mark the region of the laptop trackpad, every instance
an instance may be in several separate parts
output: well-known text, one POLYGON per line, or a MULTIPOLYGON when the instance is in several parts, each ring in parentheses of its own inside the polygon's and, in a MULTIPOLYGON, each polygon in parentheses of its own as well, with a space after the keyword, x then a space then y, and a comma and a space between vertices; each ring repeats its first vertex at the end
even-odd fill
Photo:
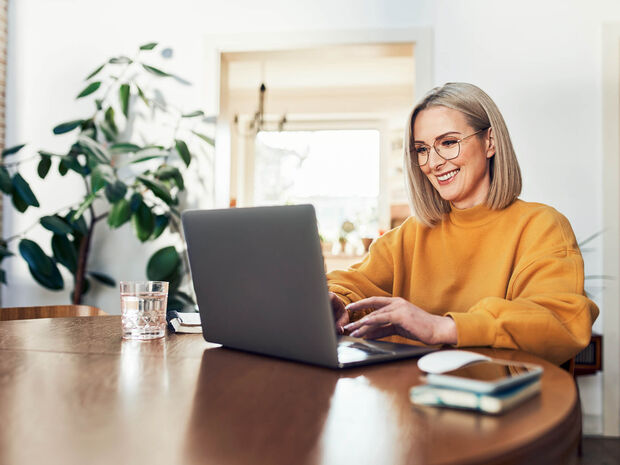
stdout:
POLYGON ((344 363, 355 361, 360 361, 374 356, 385 355, 391 355, 395 353, 391 348, 391 344, 387 343, 370 341, 358 338, 354 338, 347 336, 342 336, 338 338, 338 356, 339 362, 344 363))

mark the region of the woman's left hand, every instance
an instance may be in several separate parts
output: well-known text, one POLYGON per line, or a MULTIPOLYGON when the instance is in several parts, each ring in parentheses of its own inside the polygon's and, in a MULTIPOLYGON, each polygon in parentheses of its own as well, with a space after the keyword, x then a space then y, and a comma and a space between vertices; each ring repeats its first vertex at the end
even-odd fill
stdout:
POLYGON ((429 313, 400 297, 370 297, 350 304, 346 307, 349 311, 354 312, 361 309, 374 308, 373 312, 357 321, 344 326, 345 331, 350 331, 350 336, 374 339, 395 335, 421 341, 426 344, 457 344, 457 338, 456 326, 452 318, 435 315, 429 313))

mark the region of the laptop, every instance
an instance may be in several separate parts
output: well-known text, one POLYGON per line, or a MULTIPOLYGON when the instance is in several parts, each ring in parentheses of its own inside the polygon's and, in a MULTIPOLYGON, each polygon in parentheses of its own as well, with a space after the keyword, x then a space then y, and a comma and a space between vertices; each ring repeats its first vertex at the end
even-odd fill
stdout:
POLYGON ((207 341, 221 344, 226 347, 333 368, 342 368, 419 356, 435 349, 410 345, 368 340, 346 336, 337 336, 329 298, 315 212, 313 205, 296 205, 212 210, 191 210, 183 212, 182 219, 192 278, 200 312, 203 336, 207 341))

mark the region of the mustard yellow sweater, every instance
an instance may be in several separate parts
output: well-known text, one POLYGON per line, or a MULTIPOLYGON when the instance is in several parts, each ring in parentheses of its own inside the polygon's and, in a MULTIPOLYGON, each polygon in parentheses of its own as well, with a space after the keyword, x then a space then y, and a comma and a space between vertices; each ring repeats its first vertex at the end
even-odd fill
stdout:
POLYGON ((592 324, 599 312, 598 307, 584 295, 583 261, 570 224, 564 216, 549 206, 518 200, 504 210, 492 210, 483 205, 464 210, 453 209, 437 227, 429 228, 411 218, 376 240, 363 260, 344 271, 335 271, 328 274, 328 287, 346 303, 372 296, 399 296, 433 314, 452 317, 456 324, 459 346, 486 346, 524 350, 558 364, 570 359, 589 343, 592 324))

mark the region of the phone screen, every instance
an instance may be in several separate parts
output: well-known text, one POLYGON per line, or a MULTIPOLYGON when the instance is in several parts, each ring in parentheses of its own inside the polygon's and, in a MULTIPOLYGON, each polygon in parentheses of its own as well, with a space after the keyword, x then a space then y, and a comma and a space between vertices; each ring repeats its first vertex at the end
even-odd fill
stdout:
POLYGON ((494 361, 481 361, 444 373, 445 375, 487 382, 496 382, 504 379, 518 377, 535 371, 539 369, 537 366, 531 366, 518 363, 506 362, 505 363, 494 361))

